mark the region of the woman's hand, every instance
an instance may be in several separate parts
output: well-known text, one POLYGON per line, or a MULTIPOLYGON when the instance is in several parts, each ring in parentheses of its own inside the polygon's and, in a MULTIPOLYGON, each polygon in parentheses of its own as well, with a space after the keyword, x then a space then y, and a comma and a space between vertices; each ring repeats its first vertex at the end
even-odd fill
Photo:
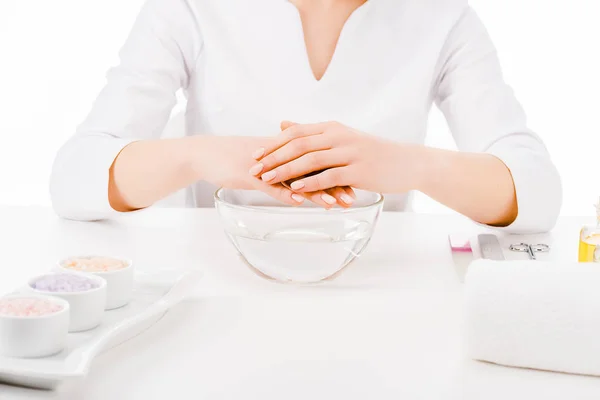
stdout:
POLYGON ((193 153, 189 156, 194 174, 200 180, 204 180, 218 186, 232 189, 259 190, 278 200, 291 205, 298 205, 304 202, 306 196, 295 193, 280 183, 273 184, 258 180, 248 175, 248 171, 254 162, 250 155, 257 147, 274 145, 275 138, 218 136, 193 136, 189 149, 193 153))
POLYGON ((302 204, 307 197, 324 207, 331 208, 330 204, 314 193, 295 193, 280 183, 267 183, 247 173, 255 161, 251 156, 252 151, 260 147, 271 148, 276 141, 276 137, 223 137, 200 135, 173 139, 143 140, 134 142, 124 147, 115 160, 109 171, 108 195, 110 205, 117 211, 125 212, 144 208, 180 189, 188 186, 200 180, 205 180, 217 186, 235 189, 259 190, 281 202, 294 206, 302 204))
POLYGON ((314 124, 295 125, 288 128, 283 132, 269 145, 255 149, 254 154, 259 163, 252 167, 254 171, 260 170, 261 179, 266 183, 275 184, 288 181, 293 181, 290 186, 295 192, 304 193, 349 186, 380 193, 401 193, 416 189, 421 172, 421 152, 425 146, 396 143, 362 133, 335 122, 314 124), (305 176, 318 171, 313 176, 305 176))
POLYGON ((220 187, 249 190, 259 190, 278 200, 291 205, 298 205, 303 203, 306 198, 325 208, 330 208, 337 202, 336 198, 355 195, 351 189, 336 188, 328 194, 323 191, 312 193, 294 193, 285 182, 268 183, 247 173, 256 161, 250 156, 256 148, 272 147, 279 140, 275 137, 236 137, 198 136, 192 138, 196 143, 189 147, 193 153, 192 158, 193 168, 201 179, 220 187))
MULTIPOLYGON (((304 196, 314 202, 328 209, 334 206, 336 203, 342 207, 347 208, 354 203, 356 196, 352 188, 347 186, 343 187, 335 187, 330 189, 313 192, 308 192, 304 193, 304 196)), ((284 131, 292 126, 297 125, 298 124, 290 121, 283 121, 281 124, 281 130, 284 131)), ((261 171, 257 171, 260 167, 257 163, 250 172, 254 175, 259 175, 261 171)), ((287 188, 291 189, 291 181, 286 181, 281 183, 287 188)), ((315 175, 321 171, 315 171, 305 176, 315 175)), ((259 150, 259 153, 255 154, 255 158, 259 158, 261 155, 259 150)))

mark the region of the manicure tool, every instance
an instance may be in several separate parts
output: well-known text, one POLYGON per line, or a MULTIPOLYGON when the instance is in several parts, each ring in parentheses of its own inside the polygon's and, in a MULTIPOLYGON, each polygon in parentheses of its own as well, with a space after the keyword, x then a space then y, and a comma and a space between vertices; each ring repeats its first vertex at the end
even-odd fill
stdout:
POLYGON ((502 248, 496 236, 492 234, 479 234, 478 237, 478 242, 482 258, 492 260, 501 261, 505 259, 504 254, 503 256, 502 248))
POLYGON ((515 244, 510 245, 509 250, 516 252, 526 252, 531 260, 536 260, 536 253, 541 252, 550 252, 550 247, 545 244, 536 244, 532 245, 525 243, 521 243, 515 244))

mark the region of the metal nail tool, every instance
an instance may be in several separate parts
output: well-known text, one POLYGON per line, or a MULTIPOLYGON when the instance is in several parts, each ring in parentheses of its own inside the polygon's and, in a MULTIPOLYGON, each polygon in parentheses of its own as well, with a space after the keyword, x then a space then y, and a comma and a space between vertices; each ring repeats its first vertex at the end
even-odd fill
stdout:
POLYGON ((509 250, 516 252, 526 252, 531 260, 536 260, 536 253, 541 252, 550 252, 550 247, 545 244, 536 244, 532 245, 525 243, 521 243, 515 244, 510 245, 509 250))

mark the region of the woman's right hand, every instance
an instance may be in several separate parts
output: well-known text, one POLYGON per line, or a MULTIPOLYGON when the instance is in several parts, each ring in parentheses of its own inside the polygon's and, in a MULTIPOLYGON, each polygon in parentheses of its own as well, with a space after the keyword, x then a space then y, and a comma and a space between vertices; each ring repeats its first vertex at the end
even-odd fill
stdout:
POLYGON ((270 138, 223 136, 194 136, 187 138, 192 142, 188 149, 192 152, 189 156, 192 169, 199 180, 204 180, 216 186, 233 189, 259 190, 280 201, 290 205, 298 205, 304 202, 305 196, 295 193, 281 184, 271 185, 249 176, 248 171, 255 161, 249 156, 255 146, 261 146, 270 142, 270 138))
POLYGON ((332 192, 333 196, 324 191, 309 193, 296 193, 282 183, 268 184, 248 171, 257 161, 251 157, 253 151, 258 148, 266 147, 274 141, 276 137, 247 137, 225 136, 193 136, 188 138, 192 142, 188 149, 191 153, 189 157, 194 174, 200 180, 204 180, 216 186, 234 189, 259 190, 276 199, 286 204, 296 206, 301 204, 307 199, 325 208, 330 208, 337 203, 348 208, 349 204, 342 201, 341 196, 348 193, 346 191, 332 192))

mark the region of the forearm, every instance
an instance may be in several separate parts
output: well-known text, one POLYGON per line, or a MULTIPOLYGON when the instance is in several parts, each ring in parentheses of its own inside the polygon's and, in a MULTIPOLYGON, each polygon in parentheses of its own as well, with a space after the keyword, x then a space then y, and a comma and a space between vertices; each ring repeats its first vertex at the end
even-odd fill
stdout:
POLYGON ((110 205, 117 211, 130 211, 147 207, 182 188, 186 187, 199 179, 192 165, 193 141, 199 139, 194 137, 187 137, 183 138, 150 140, 133 142, 124 148, 118 155, 110 169, 108 191, 110 205))
POLYGON ((509 170, 503 162, 495 156, 487 154, 466 153, 423 147, 419 158, 421 162, 417 172, 417 189, 437 201, 477 222, 493 226, 508 226, 516 219, 518 212, 517 201, 513 179, 509 170))

